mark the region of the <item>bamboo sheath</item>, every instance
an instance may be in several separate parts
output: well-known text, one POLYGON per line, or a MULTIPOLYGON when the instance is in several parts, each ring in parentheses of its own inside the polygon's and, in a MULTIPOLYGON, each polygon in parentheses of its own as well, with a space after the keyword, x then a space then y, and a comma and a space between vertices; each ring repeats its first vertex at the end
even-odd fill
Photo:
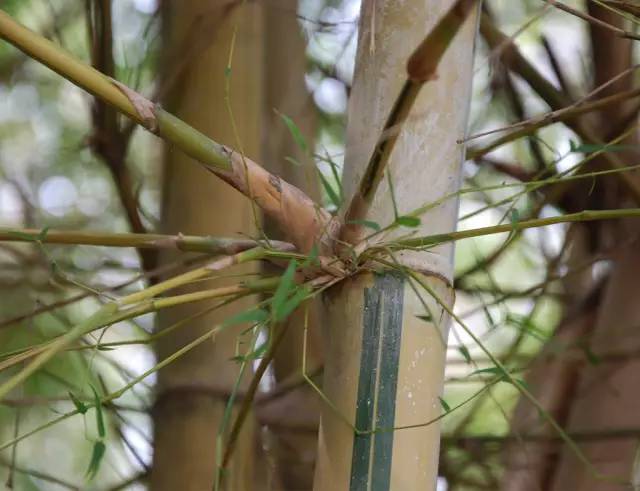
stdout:
MULTIPOLYGON (((448 283, 452 274, 453 244, 440 244, 428 253, 398 252, 394 259, 421 272, 418 278, 428 286, 430 293, 397 272, 365 273, 344 280, 325 295, 325 323, 326 357, 323 388, 328 402, 322 412, 314 491, 435 489, 439 448, 439 425, 419 426, 441 414, 439 398, 443 385, 444 365, 449 319, 438 302, 453 303, 453 295, 448 283)), ((365 219, 384 225, 395 220, 389 181, 393 182, 399 215, 458 190, 463 150, 455 141, 464 136, 470 95, 473 47, 477 21, 475 10, 451 43, 437 69, 437 78, 424 85, 403 125, 387 164, 391 177, 381 180, 365 219)), ((371 154, 393 104, 406 81, 405 63, 411 52, 455 1, 384 0, 363 2, 355 79, 350 104, 344 184, 347 199, 356 194, 371 154)), ((457 201, 449 200, 424 215, 417 233, 428 235, 456 228, 457 201)), ((407 229, 399 229, 392 233, 405 234, 407 229)))

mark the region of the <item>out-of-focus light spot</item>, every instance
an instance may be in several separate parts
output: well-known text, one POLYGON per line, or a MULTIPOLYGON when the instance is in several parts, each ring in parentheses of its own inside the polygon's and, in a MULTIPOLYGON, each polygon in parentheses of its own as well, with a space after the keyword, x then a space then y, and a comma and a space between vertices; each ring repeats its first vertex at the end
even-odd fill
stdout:
POLYGON ((81 247, 75 247, 72 256, 73 263, 77 268, 89 271, 94 270, 100 267, 102 263, 102 259, 100 255, 96 254, 94 248, 85 247, 79 246, 81 247))
POLYGON ((447 491, 448 489, 448 485, 446 479, 442 477, 437 477, 436 491, 447 491))
POLYGON ((100 216, 106 211, 110 203, 111 195, 111 189, 109 184, 105 179, 99 178, 88 178, 82 182, 80 194, 77 205, 80 211, 87 216, 100 216))
POLYGON ((325 78, 319 85, 314 95, 315 102, 324 112, 332 114, 338 114, 346 112, 347 102, 347 96, 345 87, 343 83, 333 78, 325 78))
POLYGON ((48 213, 55 216, 61 217, 68 213, 71 207, 75 205, 77 201, 77 191, 75 186, 71 180, 62 176, 53 176, 45 180, 40 186, 38 190, 38 198, 40 206, 48 213))
POLYGON ((158 4, 157 0, 134 0, 134 5, 137 10, 143 13, 148 14, 152 14, 157 10, 158 4))
POLYGON ((17 190, 12 185, 6 184, 2 184, 0 187, 0 215, 2 218, 2 222, 6 224, 20 224, 23 216, 23 203, 17 190))

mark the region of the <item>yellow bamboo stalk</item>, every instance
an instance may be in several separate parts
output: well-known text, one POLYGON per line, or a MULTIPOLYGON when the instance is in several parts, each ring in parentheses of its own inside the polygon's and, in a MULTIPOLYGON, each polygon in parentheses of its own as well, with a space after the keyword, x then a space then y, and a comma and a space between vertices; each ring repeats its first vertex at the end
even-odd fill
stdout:
MULTIPOLYGON (((393 430, 434 420, 442 413, 439 398, 443 385, 444 364, 449 318, 441 306, 426 292, 399 272, 383 271, 379 274, 362 273, 342 281, 326 294, 326 356, 323 387, 327 402, 322 409, 318 459, 314 491, 435 489, 439 453, 439 424, 393 430)), ((389 181, 394 184, 398 215, 402 215, 457 191, 464 148, 455 142, 464 136, 470 93, 473 47, 477 19, 475 11, 462 24, 438 63, 437 78, 423 86, 402 126, 386 167, 390 180, 381 180, 364 219, 386 226, 397 218, 389 181)), ((451 7, 461 3, 412 0, 399 5, 392 0, 363 2, 355 78, 350 102, 345 171, 345 196, 350 199, 362 190, 360 184, 388 115, 406 80, 405 61, 451 7)), ((427 254, 405 250, 393 257, 400 265, 419 271, 422 281, 448 305, 454 300, 450 286, 453 247, 442 244, 427 254)), ((416 230, 419 235, 453 230, 456 221, 457 202, 449 199, 426 213, 416 230)), ((431 79, 434 70, 426 62, 424 70, 414 69, 431 79)), ((390 241, 409 230, 401 228, 391 232, 390 241)))

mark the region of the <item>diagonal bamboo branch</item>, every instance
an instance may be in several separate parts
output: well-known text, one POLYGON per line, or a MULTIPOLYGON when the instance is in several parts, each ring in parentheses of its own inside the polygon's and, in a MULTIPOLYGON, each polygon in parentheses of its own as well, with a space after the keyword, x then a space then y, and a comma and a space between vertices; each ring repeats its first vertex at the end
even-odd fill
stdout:
POLYGON ((477 0, 457 0, 454 4, 422 41, 409 58, 407 65, 407 79, 392 107, 381 134, 374 148, 358 187, 344 215, 344 224, 339 236, 346 243, 355 243, 361 236, 362 224, 372 203, 379 184, 382 179, 391 154, 405 122, 423 85, 437 77, 437 68, 445 52, 475 6, 477 0))
POLYGON ((0 10, 0 37, 78 86, 111 105, 119 111, 206 166, 212 172, 253 200, 288 234, 291 241, 303 252, 307 252, 317 243, 322 253, 330 252, 338 224, 328 212, 297 188, 270 173, 251 160, 227 147, 216 142, 124 85, 105 76, 98 71, 73 57, 57 46, 13 20, 8 14, 0 10))
MULTIPOLYGON (((493 24, 488 16, 482 15, 480 25, 480 32, 490 48, 502 50, 501 59, 509 69, 520 76, 550 107, 555 112, 571 106, 572 101, 568 101, 565 95, 557 89, 529 63, 509 37, 505 35, 493 24)), ((582 140, 595 144, 602 144, 601 140, 596 136, 591 126, 582 121, 569 119, 566 123, 582 140)), ((620 173, 619 177, 635 202, 640 205, 640 182, 636 175, 628 173, 620 173)), ((626 166, 619 157, 610 153, 603 153, 603 157, 610 168, 620 169, 626 166)))
POLYGON ((525 220, 513 223, 497 225, 439 234, 422 237, 416 237, 398 241, 387 246, 391 249, 432 247, 438 244, 469 238, 508 232, 514 232, 530 228, 536 228, 554 224, 626 218, 640 218, 640 208, 622 208, 607 210, 585 210, 580 212, 544 218, 525 220))

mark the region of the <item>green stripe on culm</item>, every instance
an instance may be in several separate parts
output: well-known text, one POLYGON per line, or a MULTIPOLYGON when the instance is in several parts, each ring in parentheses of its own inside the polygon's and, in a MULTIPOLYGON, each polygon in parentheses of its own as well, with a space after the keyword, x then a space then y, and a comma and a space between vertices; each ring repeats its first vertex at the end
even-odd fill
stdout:
MULTIPOLYGON (((375 285, 373 289, 365 289, 364 296, 363 327, 361 355, 355 423, 355 427, 361 430, 370 430, 372 427, 379 341, 379 334, 380 324, 377 320, 380 316, 380 296, 375 285)), ((368 487, 369 464, 373 434, 360 435, 356 434, 354 440, 350 485, 350 491, 366 491, 368 487)))
MULTIPOLYGON (((382 295, 381 323, 382 347, 379 370, 377 397, 377 411, 376 428, 393 428, 395 424, 395 412, 402 325, 404 283, 402 277, 396 274, 387 274, 377 279, 376 283, 380 288, 382 295)), ((374 435, 374 459, 372 467, 372 491, 387 491, 390 487, 390 480, 394 431, 382 431, 374 435)))
MULTIPOLYGON (((376 275, 373 287, 365 290, 364 299, 362 350, 360 369, 355 423, 358 430, 370 430, 376 428, 390 428, 394 426, 395 418, 395 407, 401 339, 404 284, 402 277, 396 274, 376 275)), ((393 431, 383 431, 378 433, 355 436, 352 460, 350 491, 389 491, 393 444, 393 431), (373 462, 369 461, 373 455, 373 462)))

